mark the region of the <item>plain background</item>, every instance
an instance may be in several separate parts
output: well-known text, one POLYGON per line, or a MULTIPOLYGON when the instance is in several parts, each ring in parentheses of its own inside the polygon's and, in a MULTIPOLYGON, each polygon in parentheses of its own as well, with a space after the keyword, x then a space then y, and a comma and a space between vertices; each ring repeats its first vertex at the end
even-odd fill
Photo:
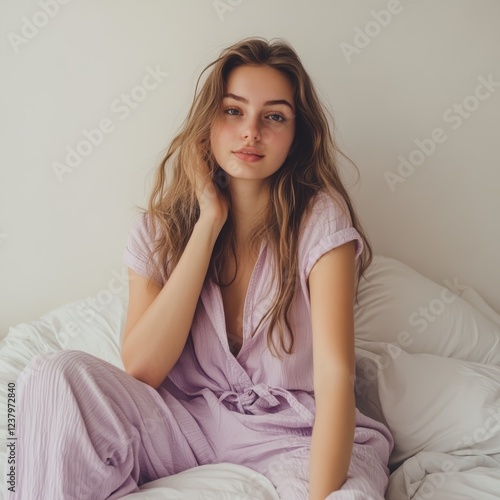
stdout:
POLYGON ((329 111, 333 114, 338 145, 358 165, 361 180, 355 185, 355 170, 344 161, 343 174, 376 253, 398 259, 439 283, 468 284, 477 290, 491 306, 500 310, 500 167, 500 3, 496 0, 365 0, 308 1, 274 0, 148 0, 65 0, 64 6, 54 0, 0 3, 0 151, 0 336, 6 333, 9 326, 36 318, 60 305, 101 292, 103 302, 121 286, 117 276, 127 275, 122 256, 130 227, 137 214, 136 205, 145 207, 155 168, 189 108, 198 74, 226 46, 246 36, 281 37, 293 43, 329 111), (99 144, 90 147, 78 166, 58 177, 53 164, 65 163, 68 148, 76 149, 88 132, 100 125, 107 122, 108 130, 99 144), (398 173, 401 157, 419 164, 391 189, 385 176, 398 173), (152 90, 138 88, 149 69, 166 73, 152 90), (489 90, 479 89, 480 100, 474 96, 482 78, 498 83, 489 90), (425 142, 437 128, 440 143, 425 142), (418 153, 417 141, 427 145, 428 154, 418 153), (122 93, 135 96, 127 105, 122 93))

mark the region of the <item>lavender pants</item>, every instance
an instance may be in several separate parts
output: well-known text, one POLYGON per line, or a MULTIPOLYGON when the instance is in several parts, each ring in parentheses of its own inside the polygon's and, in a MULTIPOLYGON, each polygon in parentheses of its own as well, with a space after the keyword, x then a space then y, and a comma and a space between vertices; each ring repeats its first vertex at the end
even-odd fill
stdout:
MULTIPOLYGON (((290 434, 277 429, 264 435, 247 427, 243 429, 238 412, 222 411, 217 397, 196 398, 198 402, 186 402, 177 399, 163 387, 157 390, 139 381, 112 364, 81 351, 68 350, 35 356, 17 380, 17 412, 16 481, 15 492, 5 490, 5 500, 113 500, 138 491, 141 484, 204 464, 228 462, 246 466, 267 476, 274 484, 280 497, 287 500, 306 500, 308 496, 308 476, 311 429, 290 434)), ((357 428, 348 478, 342 489, 328 496, 329 500, 381 500, 387 486, 388 476, 387 464, 392 440, 386 433, 385 427, 362 426, 364 416, 357 412, 357 428)))

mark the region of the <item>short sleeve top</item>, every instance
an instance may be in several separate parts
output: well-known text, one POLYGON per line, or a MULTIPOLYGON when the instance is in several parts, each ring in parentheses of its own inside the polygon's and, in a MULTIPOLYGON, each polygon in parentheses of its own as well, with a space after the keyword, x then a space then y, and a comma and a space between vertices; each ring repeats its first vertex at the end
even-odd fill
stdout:
MULTIPOLYGON (((162 267, 158 270, 153 268, 154 267, 148 264, 148 258, 153 250, 153 245, 149 217, 147 213, 140 215, 134 222, 129 233, 123 255, 123 262, 133 270, 144 277, 151 278, 160 285, 163 286, 166 281, 166 277, 162 267)), ((154 256, 152 261, 158 264, 158 257, 154 256)))
MULTIPOLYGON (((322 190, 317 194, 303 220, 298 248, 299 274, 291 310, 290 321, 295 338, 294 353, 279 359, 273 356, 267 345, 267 333, 270 319, 264 320, 253 336, 252 334, 272 303, 276 289, 272 279, 273 258, 266 242, 262 243, 258 257, 250 279, 244 309, 242 346, 236 357, 230 351, 225 324, 225 316, 220 288, 214 282, 206 280, 202 289, 187 342, 178 361, 167 377, 169 387, 175 386, 176 395, 187 400, 208 389, 219 395, 228 391, 243 393, 253 387, 273 387, 293 392, 301 400, 301 392, 305 398, 302 402, 309 405, 313 394, 312 340, 311 311, 307 281, 311 270, 319 258, 330 250, 350 241, 356 241, 356 262, 363 250, 363 239, 352 225, 346 204, 335 200, 322 190)), ((141 216, 131 230, 123 258, 125 264, 140 274, 149 276, 145 263, 149 247, 147 216, 141 216)), ((155 279, 161 284, 165 283, 164 276, 156 275, 155 279)))

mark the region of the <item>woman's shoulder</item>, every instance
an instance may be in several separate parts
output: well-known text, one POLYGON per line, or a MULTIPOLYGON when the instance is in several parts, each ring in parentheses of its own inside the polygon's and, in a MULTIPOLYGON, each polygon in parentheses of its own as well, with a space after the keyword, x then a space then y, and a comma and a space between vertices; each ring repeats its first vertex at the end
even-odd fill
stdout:
POLYGON ((151 277, 161 284, 165 282, 166 277, 161 266, 159 265, 158 256, 155 252, 155 242, 154 233, 151 222, 151 215, 147 212, 141 212, 135 216, 130 228, 123 256, 123 260, 126 265, 144 276, 151 277))
POLYGON ((346 201, 338 191, 334 191, 333 194, 325 189, 321 189, 311 198, 304 216, 304 220, 306 227, 320 223, 323 221, 331 221, 343 219, 350 224, 351 223, 351 219, 346 201))
POLYGON ((361 235, 353 226, 348 206, 341 194, 324 191, 319 191, 311 201, 304 222, 299 240, 298 251, 299 261, 307 277, 315 262, 325 253, 332 249, 354 239, 357 243, 356 258, 360 255, 364 245, 361 235))
POLYGON ((131 224, 129 232, 127 245, 135 254, 139 253, 143 257, 153 251, 154 234, 151 222, 151 215, 147 212, 138 213, 131 224))

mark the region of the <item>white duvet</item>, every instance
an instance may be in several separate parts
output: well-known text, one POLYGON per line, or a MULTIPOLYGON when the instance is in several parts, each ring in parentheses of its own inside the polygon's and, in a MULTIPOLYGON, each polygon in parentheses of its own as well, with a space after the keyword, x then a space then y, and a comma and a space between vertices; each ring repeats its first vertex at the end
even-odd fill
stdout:
MULTIPOLYGON (((387 424, 395 439, 395 447, 390 460, 391 476, 386 498, 390 500, 423 499, 444 500, 491 500, 500 498, 500 318, 473 289, 448 283, 446 287, 434 283, 398 261, 376 255, 365 280, 360 283, 359 303, 356 308, 357 405, 362 412, 387 424)), ((2 471, 6 453, 7 401, 7 384, 15 381, 25 365, 37 353, 63 349, 81 349, 123 368, 118 350, 125 320, 127 296, 125 291, 112 295, 112 300, 98 311, 93 307, 95 297, 73 302, 50 312, 38 320, 13 326, 0 344, 0 463, 2 471)), ((143 485, 140 492, 123 497, 129 499, 278 499, 277 494, 267 478, 245 467, 232 464, 218 464, 199 467, 143 485)), ((2 475, 0 483, 2 488, 6 478, 2 475)))

